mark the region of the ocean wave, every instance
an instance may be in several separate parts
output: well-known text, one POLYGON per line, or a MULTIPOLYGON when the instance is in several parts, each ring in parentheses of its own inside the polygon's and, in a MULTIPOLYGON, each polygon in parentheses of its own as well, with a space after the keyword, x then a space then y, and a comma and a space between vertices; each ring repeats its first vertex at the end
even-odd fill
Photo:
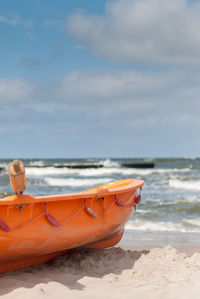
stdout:
POLYGON ((89 186, 93 186, 102 185, 108 183, 109 183, 114 180, 109 178, 95 179, 83 179, 65 178, 50 178, 48 177, 43 180, 49 185, 52 186, 67 186, 76 187, 89 186))
POLYGON ((120 168, 116 168, 112 167, 114 168, 105 168, 89 169, 83 169, 76 171, 77 175, 82 176, 92 177, 96 176, 95 177, 108 175, 117 174, 122 174, 122 172, 120 168))
POLYGON ((189 196, 181 198, 168 199, 164 200, 161 198, 146 199, 145 201, 145 205, 152 206, 156 205, 157 207, 161 206, 167 206, 171 205, 178 206, 187 204, 191 204, 200 203, 200 196, 190 196, 189 194, 189 196))
POLYGON ((4 163, 0 163, 0 167, 3 171, 7 171, 8 169, 8 164, 4 163))
POLYGON ((183 224, 184 222, 187 226, 187 224, 197 227, 200 227, 200 219, 198 218, 195 218, 191 219, 183 219, 183 224))
POLYGON ((173 168, 158 169, 154 168, 155 169, 147 169, 131 168, 125 169, 127 168, 119 168, 120 172, 121 173, 125 175, 130 175, 134 174, 136 175, 147 176, 153 174, 165 174, 169 173, 188 172, 192 170, 189 168, 176 169, 178 168, 171 169, 173 168))
POLYGON ((37 160, 39 161, 31 161, 29 164, 29 166, 36 167, 41 167, 45 166, 44 162, 41 160, 37 160))
POLYGON ((190 169, 179 169, 181 170, 173 169, 143 169, 131 168, 109 167, 98 168, 82 169, 73 169, 65 167, 59 168, 51 166, 48 167, 41 168, 39 167, 26 167, 26 171, 27 175, 34 176, 56 175, 74 175, 92 177, 94 176, 97 177, 115 174, 118 174, 124 176, 147 176, 149 175, 158 173, 158 174, 162 173, 179 172, 177 171, 184 172, 190 169))
POLYGON ((111 161, 110 159, 104 159, 106 160, 101 160, 97 163, 104 166, 105 167, 120 167, 120 164, 119 163, 115 161, 111 161))
POLYGON ((67 168, 56 168, 52 166, 52 167, 39 168, 35 167, 26 167, 26 174, 32 176, 38 176, 53 175, 57 175, 68 174, 69 172, 67 168))
POLYGON ((144 215, 148 214, 149 212, 149 210, 139 209, 137 210, 137 214, 144 215))
POLYGON ((169 182, 169 186, 173 188, 180 189, 189 190, 200 191, 200 180, 193 180, 187 181, 175 179, 170 179, 169 182))
MULTIPOLYGON (((94 177, 116 174, 123 174, 123 170, 122 172, 120 168, 102 168, 78 169, 73 169, 65 167, 61 168, 51 167, 40 168, 34 167, 28 168, 27 166, 26 171, 27 175, 36 176, 55 175, 73 175, 89 177, 94 177)), ((130 173, 128 172, 124 171, 126 172, 124 173, 130 173)))
POLYGON ((126 176, 131 175, 147 175, 152 173, 151 170, 136 169, 116 168, 118 167, 106 168, 100 168, 80 169, 73 169, 65 167, 61 168, 57 168, 52 166, 43 168, 33 167, 26 167, 26 171, 27 175, 35 176, 56 175, 64 175, 62 174, 69 175, 74 175, 83 176, 94 177, 94 176, 98 177, 108 175, 117 174, 126 176))
POLYGON ((151 173, 151 172, 140 169, 130 169, 113 167, 112 168, 108 168, 90 169, 84 169, 77 172, 79 176, 100 176, 116 174, 127 176, 130 175, 147 175, 151 173))
POLYGON ((155 231, 178 232, 199 232, 200 234, 200 230, 195 228, 193 229, 185 226, 184 223, 169 222, 159 221, 161 222, 145 221, 141 221, 136 219, 136 220, 133 221, 133 220, 128 221, 128 222, 125 227, 128 230, 132 230, 151 231, 155 231))

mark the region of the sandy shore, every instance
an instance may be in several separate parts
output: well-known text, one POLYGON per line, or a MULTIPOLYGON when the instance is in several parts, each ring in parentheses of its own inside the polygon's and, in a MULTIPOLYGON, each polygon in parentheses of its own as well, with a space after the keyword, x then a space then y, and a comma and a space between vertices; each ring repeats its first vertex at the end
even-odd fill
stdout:
POLYGON ((138 247, 129 249, 115 247, 103 250, 83 250, 66 255, 46 264, 28 268, 0 275, 0 294, 1 298, 11 298, 15 299, 32 298, 110 298, 174 298, 200 298, 200 247, 189 247, 181 248, 181 251, 169 246, 161 248, 154 248, 142 250, 138 247))

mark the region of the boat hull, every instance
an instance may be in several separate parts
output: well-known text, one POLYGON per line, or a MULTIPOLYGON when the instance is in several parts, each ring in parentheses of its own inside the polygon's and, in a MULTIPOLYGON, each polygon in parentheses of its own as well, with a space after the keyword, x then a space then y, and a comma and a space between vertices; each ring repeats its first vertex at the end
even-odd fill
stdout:
POLYGON ((81 193, 73 194, 35 197, 27 195, 8 197, 0 200, 0 242, 1 246, 0 257, 0 273, 13 270, 20 268, 45 262, 60 255, 64 254, 70 250, 80 248, 104 248, 112 246, 119 242, 123 234, 125 224, 128 220, 135 209, 135 205, 138 197, 138 190, 143 186, 143 181, 135 180, 124 180, 98 187, 81 193))

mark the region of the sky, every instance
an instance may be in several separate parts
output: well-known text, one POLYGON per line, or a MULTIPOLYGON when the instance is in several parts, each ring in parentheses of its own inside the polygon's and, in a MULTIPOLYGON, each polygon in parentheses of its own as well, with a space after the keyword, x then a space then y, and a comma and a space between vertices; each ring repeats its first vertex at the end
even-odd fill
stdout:
POLYGON ((99 1, 89 0, 18 0, 0 0, 0 158, 62 158, 111 157, 200 157, 200 0, 103 0, 99 1))

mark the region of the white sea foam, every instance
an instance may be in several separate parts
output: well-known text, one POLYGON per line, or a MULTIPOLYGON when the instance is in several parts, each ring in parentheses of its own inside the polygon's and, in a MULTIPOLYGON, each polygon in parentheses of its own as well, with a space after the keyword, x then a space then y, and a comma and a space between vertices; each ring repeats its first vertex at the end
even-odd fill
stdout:
POLYGON ((133 230, 150 231, 163 231, 170 232, 168 231, 181 232, 199 232, 200 234, 200 229, 190 228, 184 225, 184 223, 169 222, 165 222, 159 221, 161 222, 142 221, 137 219, 133 221, 133 220, 128 221, 125 228, 129 230, 133 230))
POLYGON ((117 168, 121 174, 126 175, 130 175, 134 174, 136 175, 147 176, 153 174, 177 173, 180 172, 188 172, 192 170, 188 168, 176 169, 178 168, 172 169, 171 168, 165 169, 155 169, 157 168, 152 169, 148 169, 132 168, 117 168))
POLYGON ((183 219, 183 223, 198 227, 200 227, 200 219, 199 218, 195 218, 193 219, 183 219))
POLYGON ((87 177, 102 176, 116 174, 121 174, 121 172, 120 168, 116 168, 112 167, 114 168, 100 168, 94 169, 96 168, 90 169, 86 169, 76 170, 76 173, 80 176, 89 176, 87 177))
POLYGON ((40 160, 36 161, 32 161, 28 164, 31 166, 36 166, 34 167, 40 166, 38 167, 44 166, 44 162, 40 160))
POLYGON ((32 176, 36 176, 53 175, 59 175, 66 174, 68 173, 68 169, 67 168, 63 168, 47 167, 43 168, 33 167, 26 167, 26 174, 32 176))
POLYGON ((188 172, 192 170, 189 168, 184 168, 180 169, 174 168, 157 169, 158 168, 149 169, 131 168, 121 168, 122 173, 127 174, 136 174, 145 176, 153 174, 158 174, 173 173, 184 172, 188 172))
POLYGON ((170 179, 169 182, 169 186, 174 188, 179 189, 191 190, 200 191, 200 180, 194 180, 186 181, 175 179, 170 179))
POLYGON ((168 200, 170 201, 161 202, 160 204, 162 205, 166 205, 170 204, 174 205, 181 204, 200 203, 200 196, 187 196, 187 197, 180 199, 172 201, 168 200))
POLYGON ((74 187, 91 186, 95 186, 109 183, 113 180, 111 178, 93 179, 84 179, 66 178, 50 178, 48 177, 43 180, 49 185, 52 186, 69 186, 74 187))
POLYGON ((120 167, 120 164, 119 163, 115 161, 111 161, 110 159, 105 159, 107 160, 100 160, 98 163, 98 164, 103 165, 105 166, 103 167, 120 167))
POLYGON ((4 163, 0 163, 0 167, 5 168, 6 171, 8 168, 8 164, 4 163))
POLYGON ((188 196, 188 197, 179 201, 176 202, 189 203, 199 203, 200 201, 200 196, 188 196))
POLYGON ((144 215, 150 212, 148 210, 138 209, 137 212, 137 214, 144 215))
POLYGON ((78 175, 81 176, 100 176, 116 174, 127 176, 130 175, 146 175, 151 174, 151 172, 147 170, 122 168, 113 167, 111 168, 106 168, 88 169, 82 169, 77 172, 78 175))
POLYGON ((27 166, 26 171, 27 175, 36 176, 55 175, 68 175, 87 176, 91 177, 98 176, 102 176, 114 174, 121 174, 122 172, 120 168, 102 168, 78 169, 72 169, 65 167, 61 168, 51 167, 40 168, 34 167, 28 168, 27 166))
POLYGON ((26 171, 27 175, 34 176, 56 175, 64 175, 62 174, 71 175, 86 176, 93 177, 104 176, 108 175, 117 174, 125 176, 147 176, 152 174, 161 173, 182 172, 190 171, 189 170, 189 168, 181 169, 143 169, 131 168, 109 167, 98 168, 82 169, 72 169, 65 167, 61 168, 57 168, 52 166, 50 167, 39 168, 37 167, 26 167, 26 171))
POLYGON ((54 175, 63 175, 61 174, 72 175, 84 176, 95 177, 116 174, 125 175, 123 176, 134 175, 147 175, 152 173, 151 170, 133 169, 119 168, 115 167, 109 168, 100 168, 80 169, 72 169, 65 167, 61 168, 51 167, 37 168, 39 167, 27 167, 26 170, 27 175, 37 176, 54 175))

